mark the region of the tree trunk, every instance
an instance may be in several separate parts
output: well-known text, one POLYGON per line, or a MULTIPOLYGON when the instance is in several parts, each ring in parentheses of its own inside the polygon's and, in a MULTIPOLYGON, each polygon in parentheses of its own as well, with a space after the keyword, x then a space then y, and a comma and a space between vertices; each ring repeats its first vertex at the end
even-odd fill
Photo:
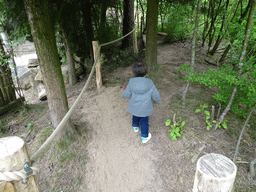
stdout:
POLYGON ((4 106, 5 104, 5 102, 1 89, 0 90, 0 107, 4 106))
MULTIPOLYGON (((16 97, 13 80, 12 77, 11 70, 8 63, 6 61, 2 61, 0 64, 0 90, 1 88, 3 99, 4 97, 3 103, 7 104, 8 103, 16 99, 16 97)), ((3 43, 1 37, 0 39, 0 57, 6 58, 4 57, 6 57, 2 43, 3 43)))
POLYGON ((106 40, 104 41, 105 37, 105 33, 107 32, 106 29, 106 16, 107 4, 106 2, 102 2, 101 9, 100 20, 99 35, 98 39, 101 43, 102 42, 106 42, 106 40))
POLYGON ((218 35, 217 39, 214 46, 212 50, 209 51, 210 56, 211 55, 214 55, 220 44, 224 36, 222 35, 221 34, 223 30, 225 24, 225 20, 226 14, 228 8, 229 2, 229 0, 227 0, 226 5, 226 10, 224 14, 222 19, 222 23, 219 34, 218 35))
MULTIPOLYGON (((246 16, 250 9, 252 2, 252 0, 249 0, 249 1, 245 10, 241 15, 241 16, 238 22, 239 26, 241 24, 243 20, 246 16)), ((230 43, 226 48, 222 55, 221 56, 220 61, 219 59, 219 63, 222 63, 225 59, 228 53, 231 48, 232 43, 233 45, 234 39, 231 39, 230 42, 230 43)), ((238 3, 238 4, 235 11, 234 12, 233 16, 230 22, 232 22, 236 15, 236 13, 240 3, 242 4, 242 0, 240 0, 238 3)), ((232 37, 236 34, 232 33, 234 34, 230 34, 231 37, 232 37)), ((247 26, 246 27, 247 29, 247 26)))
MULTIPOLYGON (((52 25, 50 19, 49 6, 47 1, 24 0, 27 13, 35 45, 36 50, 40 63, 41 70, 43 75, 43 81, 45 85, 47 95, 50 114, 54 127, 56 127, 68 111, 68 106, 66 94, 65 87, 61 70, 59 57, 58 55, 56 43, 52 25)), ((60 134, 58 139, 65 138, 66 133, 76 136, 78 135, 71 121, 68 121, 66 125, 65 130, 60 134)))
MULTIPOLYGON (((123 35, 125 35, 132 31, 134 27, 134 0, 124 0, 123 3, 123 9, 124 13, 123 18, 123 35)), ((133 50, 133 34, 130 34, 122 40, 122 49, 128 49, 126 48, 133 50)))
POLYGON ((148 67, 148 71, 150 72, 152 70, 156 67, 157 67, 157 39, 158 19, 158 0, 148 0, 147 2, 146 29, 146 63, 148 67))
MULTIPOLYGON (((199 21, 200 12, 201 4, 201 0, 198 0, 197 10, 196 17, 195 27, 193 35, 191 50, 191 65, 189 65, 193 68, 194 68, 195 52, 195 48, 196 38, 197 32, 199 21)), ((184 91, 182 96, 183 104, 184 105, 185 105, 185 101, 187 92, 189 87, 190 82, 188 80, 187 85, 184 91)))
MULTIPOLYGON (((242 69, 244 58, 246 54, 246 50, 248 45, 249 38, 251 33, 251 29, 253 24, 253 19, 256 7, 256 0, 253 0, 251 6, 253 7, 251 7, 247 22, 246 34, 245 38, 242 52, 239 60, 239 64, 238 79, 240 79, 242 71, 242 69)), ((218 122, 220 125, 224 119, 225 116, 230 109, 236 93, 237 92, 237 88, 238 86, 236 85, 233 91, 229 102, 227 106, 221 115, 218 122)), ((217 129, 217 126, 215 126, 215 129, 217 129)))
POLYGON ((82 2, 82 6, 83 22, 85 28, 86 36, 86 43, 88 46, 88 50, 86 51, 86 55, 90 55, 91 60, 93 60, 93 53, 92 42, 94 38, 94 34, 93 32, 91 11, 92 9, 92 2, 91 4, 90 0, 84 0, 86 1, 82 2))
POLYGON ((68 69, 69 81, 69 85, 73 86, 74 85, 77 83, 77 79, 76 75, 74 59, 73 60, 73 55, 68 38, 64 31, 63 32, 63 37, 65 44, 65 50, 67 61, 68 69))

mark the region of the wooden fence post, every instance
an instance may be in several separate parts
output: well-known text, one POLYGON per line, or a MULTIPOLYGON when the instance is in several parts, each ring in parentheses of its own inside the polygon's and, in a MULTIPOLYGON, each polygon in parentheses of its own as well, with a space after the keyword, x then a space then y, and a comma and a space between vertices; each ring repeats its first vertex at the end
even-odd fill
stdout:
MULTIPOLYGON (((29 158, 26 146, 23 140, 20 138, 16 136, 11 136, 9 137, 1 138, 0 141, 0 172, 8 172, 19 171, 23 169, 26 161, 30 164, 30 158, 29 158)), ((5 181, 0 183, 0 191, 3 192, 39 192, 39 188, 34 175, 33 175, 29 177, 28 177, 26 183, 21 183, 25 181, 24 180, 19 181, 5 182, 5 181)))
POLYGON ((96 71, 96 79, 97 89, 99 90, 101 88, 102 84, 102 80, 100 68, 101 68, 101 60, 100 53, 99 48, 100 50, 99 41, 92 41, 94 56, 94 58, 95 62, 97 58, 97 62, 95 67, 96 71))
MULTIPOLYGON (((135 29, 133 33, 133 44, 134 50, 134 54, 138 54, 138 50, 137 39, 137 33, 136 35, 137 29, 135 29)), ((136 27, 136 24, 133 26, 136 27)))
POLYGON ((197 165, 196 173, 194 183, 193 192, 231 192, 232 190, 236 175, 237 169, 236 165, 228 158, 222 155, 213 153, 210 153, 199 158, 197 165))

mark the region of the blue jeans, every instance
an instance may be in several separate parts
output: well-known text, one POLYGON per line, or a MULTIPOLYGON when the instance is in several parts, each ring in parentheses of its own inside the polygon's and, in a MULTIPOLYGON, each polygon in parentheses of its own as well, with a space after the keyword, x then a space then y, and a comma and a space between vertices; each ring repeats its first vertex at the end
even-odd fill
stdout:
POLYGON ((139 127, 139 123, 140 123, 141 133, 141 137, 148 137, 148 131, 149 133, 148 128, 149 128, 148 119, 150 117, 141 117, 133 116, 132 121, 132 126, 135 127, 139 127))

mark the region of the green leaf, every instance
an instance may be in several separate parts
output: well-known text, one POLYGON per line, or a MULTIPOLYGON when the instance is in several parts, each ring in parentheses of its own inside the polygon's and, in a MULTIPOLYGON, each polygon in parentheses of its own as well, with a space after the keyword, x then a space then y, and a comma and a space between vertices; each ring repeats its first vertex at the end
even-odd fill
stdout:
POLYGON ((197 109, 196 108, 195 113, 199 113, 201 110, 202 109, 197 109))
POLYGON ((217 123, 217 121, 215 120, 213 120, 212 123, 217 123))
POLYGON ((210 116, 206 116, 206 120, 210 119, 210 116))
POLYGON ((171 122, 171 120, 169 119, 167 120, 166 120, 165 124, 166 126, 170 126, 171 122))
POLYGON ((175 126, 173 125, 169 125, 174 129, 175 129, 175 126))
POLYGON ((227 128, 227 124, 226 123, 222 123, 222 125, 226 130, 227 128))
POLYGON ((202 107, 203 109, 208 108, 208 105, 206 104, 205 103, 202 107))
POLYGON ((210 112, 208 111, 204 111, 204 113, 208 116, 210 116, 210 112))
POLYGON ((181 128, 182 127, 185 125, 185 121, 184 120, 181 124, 181 128))
POLYGON ((215 125, 219 128, 221 128, 221 125, 218 123, 215 125))
POLYGON ((209 125, 205 128, 209 131, 211 127, 210 125, 209 125))

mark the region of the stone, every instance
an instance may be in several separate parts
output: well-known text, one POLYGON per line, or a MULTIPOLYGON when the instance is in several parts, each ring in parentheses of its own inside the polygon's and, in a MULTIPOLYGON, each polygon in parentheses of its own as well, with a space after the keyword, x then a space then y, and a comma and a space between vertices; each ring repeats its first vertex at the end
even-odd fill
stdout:
POLYGON ((39 66, 39 60, 37 59, 29 59, 28 62, 28 68, 35 68, 39 66))

